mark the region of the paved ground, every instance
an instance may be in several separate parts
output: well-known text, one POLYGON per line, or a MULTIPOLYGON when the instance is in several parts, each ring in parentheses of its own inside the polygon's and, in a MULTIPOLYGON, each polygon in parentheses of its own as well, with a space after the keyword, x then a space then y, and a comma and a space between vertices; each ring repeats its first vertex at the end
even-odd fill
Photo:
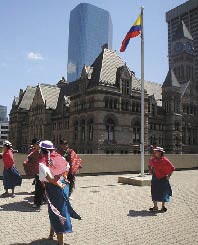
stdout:
MULTIPOLYGON (((73 233, 66 235, 64 239, 66 244, 75 245, 82 245, 86 244, 93 245, 117 245, 168 244, 170 245, 175 244, 191 245, 198 244, 198 170, 176 171, 171 178, 171 182, 173 191, 173 196, 169 205, 167 213, 162 213, 152 214, 147 210, 151 206, 150 187, 141 187, 119 184, 117 181, 119 175, 91 176, 77 177, 76 188, 73 194, 72 206, 81 214, 83 221, 73 220, 73 233)), ((35 211, 32 207, 32 197, 31 192, 35 187, 31 185, 33 180, 24 179, 22 186, 16 188, 17 197, 0 198, 0 244, 4 245, 8 244, 12 245, 17 244, 57 244, 56 240, 51 242, 45 239, 48 235, 49 225, 47 210, 47 205, 42 206, 41 211, 35 211)), ((0 192, 3 192, 2 180, 0 182, 0 192)))

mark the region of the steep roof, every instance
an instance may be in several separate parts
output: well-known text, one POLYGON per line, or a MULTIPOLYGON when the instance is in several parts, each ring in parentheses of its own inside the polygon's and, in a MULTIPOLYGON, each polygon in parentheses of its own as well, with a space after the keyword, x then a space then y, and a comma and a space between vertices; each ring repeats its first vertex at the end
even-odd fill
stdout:
POLYGON ((166 87, 179 87, 179 88, 181 87, 172 69, 169 69, 168 73, 162 86, 163 88, 166 87))
POLYGON ((29 110, 31 105, 36 91, 36 87, 28 86, 27 87, 22 96, 19 102, 18 108, 21 109, 29 110))
MULTIPOLYGON (((152 96, 152 94, 155 98, 157 105, 160 106, 162 105, 162 88, 161 84, 156 83, 148 81, 144 81, 144 88, 149 96, 152 96)), ((141 90, 141 80, 135 77, 133 79, 132 85, 132 89, 139 90, 141 90)))
POLYGON ((44 103, 46 103, 46 109, 56 109, 57 104, 60 91, 60 88, 55 85, 44 84, 40 84, 37 86, 39 86, 43 99, 44 103))
MULTIPOLYGON (((89 80, 88 88, 96 87, 100 84, 106 84, 114 86, 116 85, 116 76, 118 68, 126 66, 125 62, 117 55, 116 51, 110 50, 106 48, 104 48, 102 52, 99 55, 91 66, 93 69, 91 76, 89 80)), ((162 89, 160 84, 145 81, 145 90, 147 91, 148 95, 154 95, 158 105, 162 104, 161 103, 161 97, 162 89)), ((72 95, 79 92, 79 85, 81 81, 79 78, 78 80, 69 83, 61 88, 61 94, 62 96, 67 95, 67 96, 72 95)), ((128 72, 132 75, 132 90, 136 90, 140 91, 141 89, 141 83, 140 79, 136 78, 134 75, 134 73, 127 68, 128 72)))
POLYGON ((125 65, 125 64, 121 58, 117 55, 116 51, 111 50, 107 49, 104 49, 103 56, 102 64, 100 74, 100 81, 104 81, 103 82, 107 81, 111 84, 114 85, 116 81, 116 73, 118 68, 125 65))
POLYGON ((193 39, 185 24, 183 20, 182 20, 180 24, 179 24, 173 37, 172 41, 181 40, 179 39, 186 38, 192 40, 193 40, 193 39))
POLYGON ((91 66, 92 68, 93 66, 93 70, 89 84, 89 87, 91 87, 95 86, 100 83, 104 83, 108 82, 109 85, 115 85, 116 81, 116 73, 118 68, 124 66, 125 64, 121 58, 117 55, 116 51, 105 48, 102 51, 91 66))
POLYGON ((148 95, 154 95, 157 105, 160 106, 162 105, 162 88, 161 84, 156 83, 148 81, 145 81, 144 85, 146 92, 147 90, 148 95))

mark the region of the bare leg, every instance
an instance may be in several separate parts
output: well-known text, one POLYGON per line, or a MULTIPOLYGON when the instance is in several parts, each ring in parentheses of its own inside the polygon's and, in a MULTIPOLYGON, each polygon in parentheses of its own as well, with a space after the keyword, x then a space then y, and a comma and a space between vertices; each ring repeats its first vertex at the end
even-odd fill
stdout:
POLYGON ((156 210, 158 208, 157 203, 157 201, 153 201, 154 207, 156 210))
POLYGON ((49 239, 52 240, 53 240, 54 232, 53 228, 50 226, 50 232, 49 239))
POLYGON ((63 233, 57 233, 57 235, 58 245, 64 245, 63 240, 63 233))
POLYGON ((152 211, 158 211, 157 201, 153 201, 153 204, 154 206, 148 210, 152 211))
POLYGON ((166 212, 167 210, 167 208, 165 206, 165 202, 162 202, 162 207, 161 211, 166 212))
POLYGON ((14 189, 13 187, 11 196, 14 197, 15 197, 14 189))

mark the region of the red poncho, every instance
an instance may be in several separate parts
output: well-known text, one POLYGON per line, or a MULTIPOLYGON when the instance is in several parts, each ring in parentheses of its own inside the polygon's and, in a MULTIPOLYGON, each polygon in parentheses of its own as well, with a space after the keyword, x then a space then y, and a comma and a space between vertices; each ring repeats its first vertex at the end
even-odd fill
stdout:
POLYGON ((11 149, 8 149, 7 151, 2 154, 2 157, 5 169, 9 169, 10 168, 14 165, 14 161, 13 152, 11 149))
POLYGON ((158 159, 154 157, 152 157, 149 162, 149 166, 154 169, 154 172, 156 176, 156 178, 161 179, 167 175, 170 175, 175 169, 175 168, 171 162, 165 157, 162 157, 158 159))
POLYGON ((54 176, 63 174, 64 173, 69 170, 69 163, 58 153, 54 151, 50 153, 50 156, 51 164, 48 164, 48 157, 49 156, 45 155, 40 159, 40 162, 44 163, 50 170, 54 176))
POLYGON ((82 168, 82 160, 74 150, 70 149, 71 165, 71 172, 72 174, 76 174, 77 171, 81 168, 82 168))

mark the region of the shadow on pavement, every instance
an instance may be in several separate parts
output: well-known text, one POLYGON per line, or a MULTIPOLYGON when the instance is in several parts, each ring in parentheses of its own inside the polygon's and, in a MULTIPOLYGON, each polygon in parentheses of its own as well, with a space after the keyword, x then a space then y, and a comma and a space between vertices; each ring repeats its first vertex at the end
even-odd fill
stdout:
POLYGON ((30 192, 19 192, 14 194, 17 196, 20 195, 34 195, 30 192))
POLYGON ((93 186, 95 185, 91 186, 82 186, 78 188, 81 188, 85 189, 88 188, 92 188, 105 187, 116 187, 119 185, 117 184, 109 184, 107 185, 99 185, 93 186))
POLYGON ((37 209, 33 209, 31 204, 26 201, 21 201, 19 202, 9 203, 2 205, 1 206, 0 212, 1 210, 1 212, 4 211, 12 211, 27 212, 36 212, 40 211, 37 209))
POLYGON ((129 214, 128 212, 127 216, 134 217, 142 216, 140 217, 152 216, 156 216, 157 214, 157 212, 153 212, 146 210, 139 210, 141 211, 133 210, 129 210, 129 214))
MULTIPOLYGON (((13 243, 9 245, 55 245, 55 244, 57 245, 57 240, 50 240, 45 238, 41 238, 43 239, 40 239, 33 241, 30 243, 13 243)), ((69 245, 68 243, 64 243, 64 245, 69 245)))
POLYGON ((34 196, 30 196, 23 198, 23 199, 29 202, 33 202, 34 198, 34 196))

